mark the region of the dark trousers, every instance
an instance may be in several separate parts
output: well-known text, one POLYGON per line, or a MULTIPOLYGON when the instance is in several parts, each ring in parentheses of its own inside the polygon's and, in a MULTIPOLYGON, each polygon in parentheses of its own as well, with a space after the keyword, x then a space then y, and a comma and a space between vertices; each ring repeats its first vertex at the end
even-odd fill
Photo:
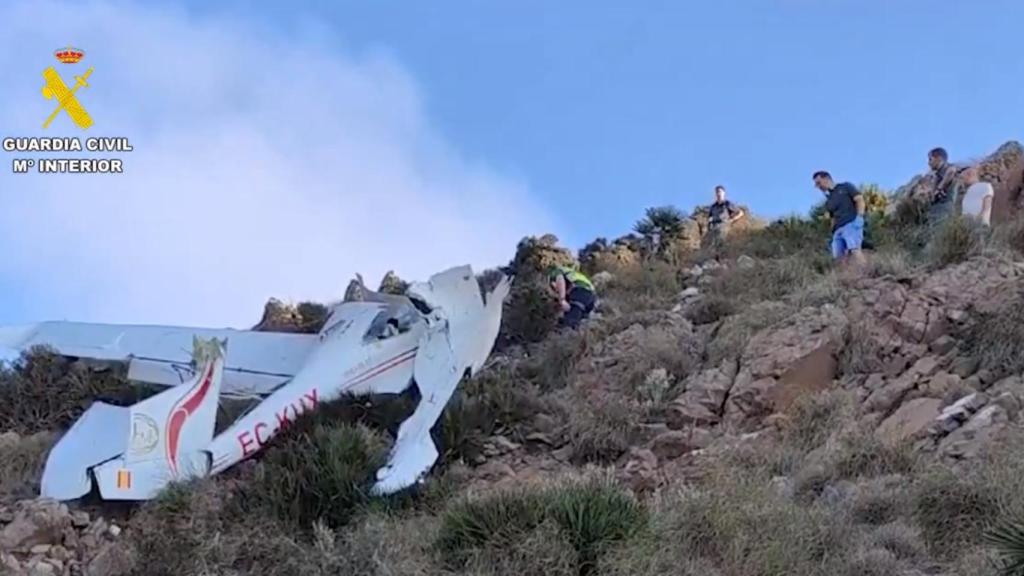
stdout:
POLYGON ((574 329, 578 328, 582 320, 586 319, 593 310, 596 302, 594 293, 582 287, 573 287, 566 296, 566 300, 570 306, 570 310, 564 313, 559 322, 561 326, 569 327, 574 329))

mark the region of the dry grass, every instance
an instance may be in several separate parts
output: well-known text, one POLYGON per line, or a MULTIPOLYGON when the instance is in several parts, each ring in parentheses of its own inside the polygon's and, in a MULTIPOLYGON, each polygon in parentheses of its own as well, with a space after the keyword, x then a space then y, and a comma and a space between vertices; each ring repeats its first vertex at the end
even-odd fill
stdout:
POLYGON ((634 312, 646 310, 663 310, 671 307, 675 298, 682 289, 680 267, 657 260, 638 262, 620 266, 614 270, 612 279, 597 297, 602 299, 612 301, 619 310, 634 312))
POLYGON ((1024 294, 1020 294, 1006 299, 1006 303, 994 312, 979 314, 974 323, 963 336, 967 354, 979 360, 981 367, 989 370, 998 375, 1014 374, 1024 371, 1024 299, 1024 294))
POLYGON ((573 460, 579 463, 611 463, 628 450, 637 437, 640 420, 640 410, 617 398, 600 395, 580 395, 570 403, 575 408, 568 413, 567 437, 573 449, 573 460))
POLYGON ((841 375, 866 374, 881 372, 884 367, 884 348, 872 335, 870 318, 860 317, 850 319, 846 332, 843 346, 839 352, 839 370, 841 375))
POLYGON ((740 313, 726 318, 714 333, 713 337, 707 346, 706 357, 707 364, 716 366, 725 360, 740 357, 749 341, 758 331, 770 328, 788 317, 795 312, 793 308, 781 302, 762 302, 743 309, 740 313))
POLYGON ((949 219, 935 230, 934 234, 930 239, 925 252, 926 259, 932 269, 937 269, 963 262, 972 256, 980 254, 985 248, 987 243, 988 229, 979 223, 971 219, 957 216, 949 219))
POLYGON ((27 434, 68 428, 96 400, 118 405, 129 405, 139 401, 153 391, 141 387, 133 386, 126 381, 122 370, 94 371, 78 363, 72 362, 43 347, 36 347, 12 366, 0 365, 0 432, 9 431, 27 434))
POLYGON ((56 434, 43 432, 24 437, 11 433, 0 435, 0 501, 33 498, 38 494, 39 484, 47 456, 56 439, 56 434))

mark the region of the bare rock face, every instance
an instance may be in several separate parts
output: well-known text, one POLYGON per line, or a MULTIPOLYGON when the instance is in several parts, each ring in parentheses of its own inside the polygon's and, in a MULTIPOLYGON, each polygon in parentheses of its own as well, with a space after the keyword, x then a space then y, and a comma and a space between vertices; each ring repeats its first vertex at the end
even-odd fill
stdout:
POLYGON ((934 398, 920 398, 907 402, 902 406, 879 426, 877 433, 882 440, 890 444, 895 444, 908 439, 913 440, 926 434, 929 428, 938 416, 942 401, 934 398))
POLYGON ((24 500, 9 508, 0 507, 0 573, 16 575, 43 575, 65 576, 82 574, 86 576, 121 576, 130 572, 134 561, 130 547, 120 539, 121 528, 100 519, 91 520, 86 512, 70 512, 67 505, 49 499, 24 500))
POLYGON ((640 239, 634 236, 625 236, 610 243, 605 239, 600 238, 589 244, 580 251, 579 258, 580 266, 586 273, 593 274, 617 270, 635 264, 641 260, 641 248, 640 239))
POLYGON ((701 372, 689 378, 685 384, 683 393, 671 405, 669 414, 668 425, 674 429, 681 429, 690 426, 711 426, 719 423, 724 415, 725 403, 738 371, 738 364, 732 361, 725 362, 719 367, 701 372))
POLYGON ((766 417, 776 412, 785 413, 802 397, 823 391, 831 385, 837 374, 836 353, 841 345, 847 324, 846 316, 834 305, 826 305, 816 309, 806 309, 771 330, 760 332, 751 339, 740 360, 740 369, 726 402, 725 421, 741 429, 756 429, 766 417))
POLYGON ((315 333, 321 328, 328 314, 327 308, 320 304, 305 302, 295 305, 287 304, 275 298, 271 298, 265 305, 263 316, 258 324, 252 328, 256 331, 298 333, 315 333))
POLYGON ((13 520, 0 531, 0 552, 28 552, 34 547, 40 545, 53 545, 61 543, 64 530, 72 525, 72 517, 66 505, 52 500, 25 501, 16 512, 13 520))

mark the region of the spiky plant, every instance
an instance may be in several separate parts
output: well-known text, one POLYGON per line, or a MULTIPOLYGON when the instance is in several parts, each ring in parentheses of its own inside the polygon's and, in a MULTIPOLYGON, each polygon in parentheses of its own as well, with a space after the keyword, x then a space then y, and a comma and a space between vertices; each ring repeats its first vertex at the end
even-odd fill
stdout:
POLYGON ((656 234, 665 239, 678 237, 683 232, 683 224, 685 217, 681 211, 672 206, 651 207, 645 211, 645 217, 637 222, 634 226, 634 231, 648 238, 656 234))
POLYGON ((983 540, 997 551, 1001 557, 1000 574, 1004 576, 1024 576, 1024 515, 1019 513, 1002 517, 984 532, 983 540))

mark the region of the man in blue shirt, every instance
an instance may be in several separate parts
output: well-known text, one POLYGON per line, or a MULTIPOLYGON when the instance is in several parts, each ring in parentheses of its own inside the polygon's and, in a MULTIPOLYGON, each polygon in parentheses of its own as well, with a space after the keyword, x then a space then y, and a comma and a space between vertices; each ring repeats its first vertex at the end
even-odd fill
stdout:
POLYGON ((857 267, 865 263, 864 257, 861 249, 864 237, 864 222, 865 204, 863 196, 855 186, 847 182, 835 184, 830 174, 825 171, 818 171, 813 174, 814 185, 826 195, 825 207, 832 220, 832 234, 831 247, 833 258, 844 262, 851 258, 857 267))

